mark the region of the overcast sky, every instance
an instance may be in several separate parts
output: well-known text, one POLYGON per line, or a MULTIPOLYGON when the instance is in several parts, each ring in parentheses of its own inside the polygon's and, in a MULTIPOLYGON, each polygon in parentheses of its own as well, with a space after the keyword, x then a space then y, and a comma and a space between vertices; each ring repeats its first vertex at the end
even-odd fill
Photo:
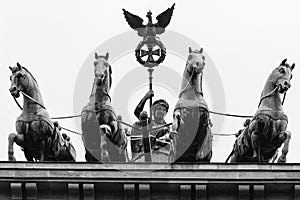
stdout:
MULTIPOLYGON (((77 114, 88 100, 89 95, 92 88, 92 56, 96 50, 102 56, 109 50, 113 68, 113 83, 111 94, 121 89, 121 82, 123 86, 129 84, 127 75, 132 75, 144 77, 144 84, 137 85, 128 91, 128 99, 113 99, 113 104, 120 115, 128 116, 123 121, 134 122, 133 110, 136 104, 148 88, 147 81, 147 71, 139 66, 134 57, 133 49, 125 49, 121 55, 114 54, 114 49, 123 48, 124 44, 113 44, 108 41, 115 37, 126 35, 130 29, 123 16, 122 7, 146 20, 147 11, 151 10, 154 17, 176 2, 175 11, 168 29, 174 35, 179 34, 203 47, 207 56, 211 59, 211 67, 217 70, 216 76, 206 76, 204 68, 204 94, 212 111, 218 103, 226 105, 222 111, 234 114, 253 115, 256 111, 260 95, 266 80, 271 72, 284 58, 288 58, 288 63, 296 63, 292 85, 287 94, 284 106, 284 110, 289 118, 288 130, 292 132, 288 162, 300 162, 297 147, 300 143, 300 136, 297 124, 299 120, 299 108, 298 103, 300 99, 299 89, 300 85, 299 69, 300 57, 300 17, 298 1, 263 1, 259 0, 245 1, 232 0, 222 1, 200 1, 196 0, 186 1, 143 1, 139 0, 123 1, 119 0, 101 1, 32 1, 0 1, 0 87, 1 101, 0 108, 1 142, 0 160, 7 160, 8 133, 15 132, 15 121, 20 112, 8 90, 10 86, 9 76, 11 73, 8 67, 20 63, 31 71, 38 81, 46 108, 52 117, 77 114), (76 85, 82 76, 81 71, 90 63, 90 73, 86 77, 86 82, 79 92, 76 85), (224 89, 216 88, 210 83, 214 82, 214 78, 221 82, 224 89), (224 98, 212 99, 214 93, 226 93, 224 98), (83 94, 82 100, 75 99, 77 93, 83 94), (99 49, 104 44, 108 45, 107 49, 99 49)), ((166 46, 168 53, 163 66, 157 68, 154 73, 154 85, 155 99, 164 98, 170 102, 170 111, 167 115, 167 121, 171 122, 172 112, 178 95, 181 82, 181 78, 175 78, 176 73, 182 75, 185 63, 184 53, 180 55, 166 46), (163 82, 164 77, 174 81, 171 86, 163 82), (168 72, 172 70, 176 72, 173 78, 168 72), (158 75, 163 74, 163 79, 158 75)), ((231 136, 225 137, 214 137, 213 162, 224 162, 232 148, 235 138, 231 136)), ((225 118, 223 124, 217 124, 221 120, 212 115, 214 126, 213 131, 220 133, 236 133, 242 126, 244 119, 232 118, 225 118)), ((77 150, 77 161, 84 161, 83 145, 80 136, 68 133, 77 150)), ((59 122, 64 127, 81 132, 78 120, 64 120, 59 122)), ((23 153, 15 144, 16 160, 25 160, 23 153)), ((135 40, 126 41, 134 48, 139 40, 138 35, 135 40)), ((186 41, 170 41, 176 44, 186 44, 186 41)), ((187 54, 188 46, 184 46, 181 51, 187 54)))

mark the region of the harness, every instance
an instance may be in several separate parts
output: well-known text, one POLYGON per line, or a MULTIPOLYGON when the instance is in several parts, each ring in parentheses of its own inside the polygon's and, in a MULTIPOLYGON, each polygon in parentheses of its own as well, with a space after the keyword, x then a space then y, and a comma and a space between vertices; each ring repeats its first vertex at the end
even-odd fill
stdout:
POLYGON ((41 106, 42 108, 33 113, 25 113, 23 109, 18 102, 14 96, 15 101, 19 107, 23 111, 19 117, 17 118, 16 122, 20 122, 29 123, 33 121, 42 121, 47 123, 51 128, 51 136, 53 140, 52 143, 53 146, 51 147, 54 153, 55 158, 58 158, 59 154, 62 154, 62 149, 61 151, 60 147, 66 147, 68 153, 72 158, 75 162, 76 152, 74 148, 71 143, 68 143, 62 136, 59 131, 58 127, 55 126, 51 120, 51 119, 48 113, 45 108, 45 106, 40 103, 36 100, 31 97, 24 92, 20 90, 19 90, 21 93, 35 103, 41 106))
MULTIPOLYGON (((235 151, 240 156, 248 156, 244 153, 248 152, 249 149, 248 149, 251 144, 250 139, 251 141, 249 134, 249 124, 243 131, 240 136, 236 139, 233 150, 231 153, 231 156, 235 151)), ((265 115, 272 119, 269 120, 275 120, 273 121, 279 120, 283 120, 287 122, 288 122, 288 118, 286 114, 282 111, 278 110, 272 110, 271 108, 264 106, 260 106, 259 108, 252 119, 250 123, 257 119, 260 115, 265 115)), ((264 156, 271 156, 274 152, 276 147, 265 147, 261 149, 267 154, 264 156)), ((226 163, 229 160, 230 156, 226 159, 226 163)))
POLYGON ((43 109, 39 109, 36 113, 28 113, 22 112, 22 114, 17 118, 16 122, 22 122, 29 123, 33 121, 43 121, 47 123, 53 130, 54 128, 54 126, 47 111, 46 110, 42 108, 43 109))
POLYGON ((176 104, 175 107, 174 111, 178 109, 187 108, 203 108, 208 111, 209 111, 208 106, 205 100, 206 99, 199 99, 195 101, 196 100, 189 100, 183 99, 179 99, 176 104))
POLYGON ((101 102, 101 104, 96 106, 94 104, 90 103, 84 107, 81 113, 85 112, 89 112, 94 113, 96 114, 100 112, 107 111, 107 110, 111 112, 112 114, 113 112, 114 117, 117 118, 116 113, 114 109, 111 105, 110 101, 104 101, 106 102, 101 102))
POLYGON ((272 109, 265 106, 261 107, 260 107, 257 111, 252 120, 252 121, 259 115, 266 115, 273 119, 274 120, 283 120, 288 121, 288 117, 287 116, 283 111, 277 110, 272 110, 272 109))

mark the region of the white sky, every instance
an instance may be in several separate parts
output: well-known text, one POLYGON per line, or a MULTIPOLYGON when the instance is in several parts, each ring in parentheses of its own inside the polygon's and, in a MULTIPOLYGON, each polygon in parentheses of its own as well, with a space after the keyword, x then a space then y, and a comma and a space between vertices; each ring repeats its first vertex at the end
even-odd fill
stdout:
MULTIPOLYGON (((288 162, 299 162, 300 158, 297 154, 300 141, 297 125, 300 95, 297 91, 300 83, 299 71, 300 55, 300 17, 298 1, 261 1, 257 0, 247 1, 230 0, 224 1, 200 1, 196 0, 188 1, 143 1, 139 0, 129 1, 56 1, 0 1, 0 91, 1 95, 0 114, 1 135, 0 148, 0 160, 7 160, 8 133, 15 132, 15 121, 21 112, 8 92, 10 86, 8 65, 12 66, 19 62, 30 70, 37 79, 41 90, 45 105, 51 116, 63 116, 75 114, 73 110, 73 98, 76 79, 83 64, 99 45, 114 36, 130 30, 123 16, 122 7, 127 10, 144 18, 147 11, 151 9, 154 17, 176 2, 174 14, 168 29, 184 35, 201 45, 212 60, 222 79, 226 97, 226 112, 236 114, 251 115, 255 113, 261 92, 265 82, 270 73, 286 57, 289 63, 296 63, 291 89, 288 91, 284 106, 284 110, 289 118, 288 130, 292 132, 288 162)), ((232 148, 235 137, 215 137, 212 162, 224 162, 232 148)), ((117 71, 113 69, 114 86, 121 77, 139 65, 134 60, 134 53, 130 53, 118 59, 115 63, 117 71)), ((147 90, 147 85, 137 87, 130 95, 130 99, 124 101, 124 105, 128 105, 128 113, 133 121, 132 113, 135 105, 147 90)), ((155 98, 167 98, 170 102, 172 111, 177 94, 158 84, 154 86, 155 98)), ((242 127, 244 119, 226 118, 221 133, 234 133, 242 127)), ((168 66, 183 70, 185 61, 180 59, 173 54, 168 54, 164 64, 168 66)), ((84 161, 83 145, 80 137, 69 133, 77 151, 77 161, 84 161)), ((62 126, 79 131, 75 120, 66 120, 59 122, 62 126)), ((16 160, 25 160, 23 153, 15 144, 16 160)), ((208 104, 212 101, 209 94, 213 92, 210 87, 206 85, 204 91, 208 99, 208 104)), ((86 103, 90 92, 92 84, 86 90, 86 103)), ((171 118, 173 112, 168 112, 167 120, 171 118)), ((103 48, 99 54, 104 54, 107 50, 103 48)), ((144 75, 147 83, 147 73, 144 69, 144 75)), ((157 74, 158 70, 154 72, 154 81, 157 74)), ((178 80, 178 88, 182 81, 178 80)), ((112 100, 116 105, 119 101, 112 100)))

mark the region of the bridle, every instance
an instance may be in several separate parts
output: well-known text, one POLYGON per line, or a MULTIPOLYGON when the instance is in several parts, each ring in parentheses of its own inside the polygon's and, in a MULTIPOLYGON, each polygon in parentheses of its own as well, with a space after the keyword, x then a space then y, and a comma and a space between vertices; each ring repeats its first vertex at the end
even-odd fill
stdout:
MULTIPOLYGON (((179 98, 180 98, 182 94, 187 88, 190 84, 194 73, 194 70, 192 70, 192 72, 188 81, 185 87, 181 90, 179 94, 179 98)), ((203 92, 202 87, 202 82, 203 76, 203 72, 201 72, 200 75, 201 80, 200 81, 200 86, 201 92, 199 93, 203 96, 202 97, 204 96, 202 90, 203 92)))
MULTIPOLYGON (((259 107, 263 99, 264 99, 271 96, 276 92, 277 92, 280 86, 280 84, 278 84, 271 92, 266 95, 262 97, 261 98, 259 102, 258 108, 259 107)), ((283 99, 281 103, 283 106, 286 96, 286 92, 288 91, 285 91, 284 94, 283 99)), ((289 67, 289 65, 285 63, 282 63, 284 64, 280 64, 286 67, 289 67)), ((292 71, 294 67, 294 63, 291 68, 291 72, 292 71)), ((286 61, 285 59, 284 62, 286 61)))
MULTIPOLYGON (((278 84, 272 91, 260 98, 260 100, 258 106, 259 107, 262 101, 262 100, 275 94, 278 90, 280 86, 278 84)), ((285 100, 286 94, 286 92, 284 92, 283 100, 282 100, 281 104, 283 105, 285 100)))
MULTIPOLYGON (((111 102, 111 98, 108 92, 107 93, 107 89, 105 89, 105 93, 103 93, 105 97, 106 95, 109 99, 109 102, 111 102)), ((98 102, 101 103, 105 103, 107 101, 100 101, 102 102, 98 102)))
MULTIPOLYGON (((108 97, 109 98, 109 102, 111 102, 111 98, 109 94, 108 89, 107 89, 109 86, 106 87, 106 85, 104 89, 103 95, 108 97)), ((107 101, 100 101, 102 102, 98 102, 100 103, 104 103, 107 101)), ((96 77, 95 79, 97 79, 96 77)), ((110 81, 111 81, 111 80, 110 79, 110 81)), ((109 84, 110 84, 110 83, 109 82, 109 84)), ((97 86, 96 85, 96 87, 97 87, 97 86)))
MULTIPOLYGON (((19 92, 23 94, 23 96, 27 97, 29 99, 33 102, 37 104, 43 108, 44 109, 46 109, 45 106, 33 98, 17 87, 15 87, 15 91, 16 90, 19 92)), ((23 110, 22 106, 20 105, 15 96, 12 95, 14 99, 14 100, 20 109, 23 110)))
MULTIPOLYGON (((109 98, 109 102, 111 102, 111 98, 110 96, 107 88, 110 87, 111 87, 111 77, 109 81, 109 86, 106 87, 106 85, 103 94, 103 95, 108 97, 109 98)), ((109 70, 107 74, 106 75, 105 80, 109 74, 110 77, 111 75, 110 76, 111 71, 110 73, 111 68, 110 64, 107 62, 103 63, 106 65, 106 70, 109 70)), ((106 103, 106 101, 101 101, 103 102, 98 102, 101 103, 106 103)), ((94 78, 97 79, 97 77, 94 78)))

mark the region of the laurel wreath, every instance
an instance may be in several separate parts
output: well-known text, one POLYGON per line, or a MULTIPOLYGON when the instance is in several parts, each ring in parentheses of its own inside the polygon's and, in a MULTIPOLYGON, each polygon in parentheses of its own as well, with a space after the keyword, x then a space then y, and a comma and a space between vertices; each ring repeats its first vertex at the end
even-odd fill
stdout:
POLYGON ((135 51, 135 55, 138 62, 142 65, 148 67, 153 67, 158 65, 163 62, 166 56, 166 49, 162 42, 159 40, 155 39, 151 38, 153 39, 145 39, 139 43, 135 51), (149 51, 149 49, 147 45, 150 45, 154 47, 154 46, 158 46, 160 51, 160 55, 158 59, 153 62, 149 62, 142 60, 141 55, 140 56, 141 48, 145 45, 146 45, 149 51))

